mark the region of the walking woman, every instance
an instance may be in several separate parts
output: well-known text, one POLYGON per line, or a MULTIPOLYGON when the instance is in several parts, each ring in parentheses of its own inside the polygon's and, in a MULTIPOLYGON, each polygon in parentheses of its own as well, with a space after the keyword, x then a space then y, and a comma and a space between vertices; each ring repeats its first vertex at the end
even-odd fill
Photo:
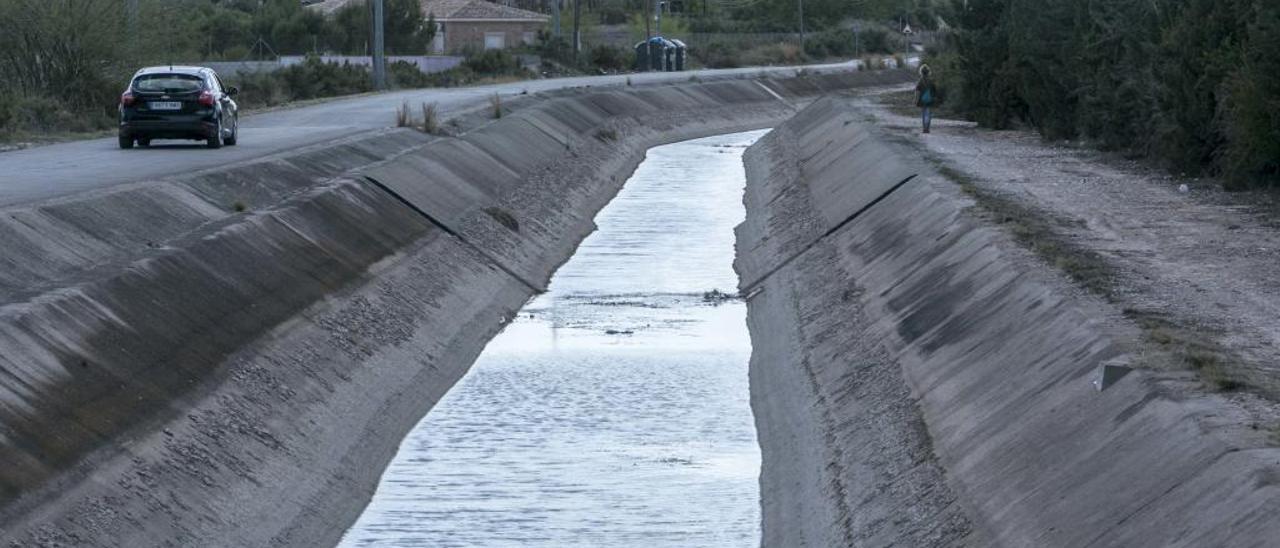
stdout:
POLYGON ((931 70, 928 65, 922 64, 919 70, 920 77, 916 86, 917 106, 922 108, 922 115, 923 133, 927 134, 930 133, 931 120, 932 116, 931 109, 937 98, 937 93, 935 85, 931 77, 931 70))

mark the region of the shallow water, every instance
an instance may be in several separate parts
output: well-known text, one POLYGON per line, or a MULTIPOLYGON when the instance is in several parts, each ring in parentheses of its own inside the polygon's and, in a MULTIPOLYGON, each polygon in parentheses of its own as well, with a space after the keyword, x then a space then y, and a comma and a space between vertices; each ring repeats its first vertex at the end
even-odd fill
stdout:
POLYGON ((741 301, 709 302, 703 293, 715 289, 732 293, 738 282, 732 269, 734 228, 744 217, 742 150, 765 132, 761 131, 689 141, 652 149, 618 197, 596 217, 599 228, 555 275, 547 293, 530 302, 512 324, 489 344, 475 366, 404 440, 369 506, 340 546, 450 547, 455 546, 757 546, 759 535, 758 475, 760 458, 749 404, 747 364, 751 350, 741 301))

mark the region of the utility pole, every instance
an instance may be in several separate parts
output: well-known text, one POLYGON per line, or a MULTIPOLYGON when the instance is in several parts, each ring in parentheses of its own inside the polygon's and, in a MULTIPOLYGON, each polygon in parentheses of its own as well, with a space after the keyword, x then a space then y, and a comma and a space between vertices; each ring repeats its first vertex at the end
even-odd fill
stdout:
POLYGON ((372 20, 372 46, 373 52, 372 56, 374 87, 378 90, 386 90, 385 60, 384 53, 384 0, 372 0, 373 15, 372 20))
POLYGON ((553 34, 555 38, 560 38, 562 34, 561 31, 561 17, 560 13, 561 9, 560 4, 561 0, 551 0, 554 24, 553 25, 553 34))
POLYGON ((799 33, 800 53, 803 58, 805 50, 805 36, 804 23, 803 0, 797 0, 798 4, 799 33))
POLYGON ((572 50, 576 58, 580 51, 581 45, 580 34, 581 0, 574 0, 573 42, 572 50))

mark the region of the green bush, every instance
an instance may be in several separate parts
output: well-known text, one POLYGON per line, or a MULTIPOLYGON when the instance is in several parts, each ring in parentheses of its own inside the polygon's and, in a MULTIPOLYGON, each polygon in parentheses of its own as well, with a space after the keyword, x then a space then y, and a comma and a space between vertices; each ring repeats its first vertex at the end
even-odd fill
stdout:
POLYGON ((11 137, 22 135, 67 132, 85 132, 106 130, 115 126, 115 111, 109 113, 102 109, 77 109, 63 101, 48 97, 24 96, 0 92, 0 136, 11 137))
POLYGON ((244 73, 223 76, 230 85, 234 85, 241 90, 236 99, 242 109, 252 109, 279 105, 294 101, 354 94, 373 90, 369 68, 358 65, 325 63, 317 57, 309 57, 301 63, 272 72, 244 73))
POLYGON ((272 73, 264 72, 244 73, 233 75, 223 75, 224 81, 239 88, 240 92, 235 99, 242 109, 248 109, 279 105, 286 103, 290 100, 290 95, 284 87, 284 83, 272 73))
POLYGON ((326 63, 314 56, 310 56, 302 63, 290 66, 273 73, 273 77, 279 78, 291 101, 352 94, 371 91, 372 87, 370 72, 366 67, 347 64, 326 63))
POLYGON ((860 53, 887 54, 892 52, 893 48, 891 44, 889 34, 885 29, 879 28, 872 28, 860 31, 857 35, 857 48, 860 53))
POLYGON ((739 56, 740 50, 725 41, 712 41, 698 48, 690 49, 690 56, 696 59, 703 65, 709 68, 736 68, 742 66, 739 56))
POLYGON ((589 55, 590 63, 596 68, 606 70, 624 70, 630 66, 632 53, 624 49, 601 44, 592 48, 589 55))
POLYGON ((854 55, 854 35, 851 30, 841 29, 833 29, 806 36, 805 44, 805 54, 816 59, 824 59, 834 57, 850 57, 854 55))
POLYGON ((476 73, 487 75, 507 75, 519 73, 522 69, 518 59, 506 50, 491 49, 479 52, 468 56, 461 65, 476 73))
POLYGON ((402 61, 397 61, 388 65, 388 71, 389 79, 392 85, 399 88, 420 88, 432 86, 433 82, 429 75, 422 72, 416 64, 402 61))
POLYGON ((713 41, 701 47, 691 49, 690 55, 708 68, 733 68, 745 66, 757 66, 799 64, 804 58, 797 44, 782 42, 764 44, 746 49, 738 48, 727 42, 713 41))

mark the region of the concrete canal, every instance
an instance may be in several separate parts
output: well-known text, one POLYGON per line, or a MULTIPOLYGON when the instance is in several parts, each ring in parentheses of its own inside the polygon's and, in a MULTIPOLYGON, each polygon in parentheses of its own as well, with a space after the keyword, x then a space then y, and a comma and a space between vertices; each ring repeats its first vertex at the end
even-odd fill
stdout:
POLYGON ((444 397, 403 442, 366 511, 346 535, 341 546, 746 546, 759 544, 759 451, 749 403, 747 364, 751 353, 743 303, 719 297, 736 289, 733 227, 743 220, 743 150, 766 132, 759 131, 694 140, 652 149, 616 199, 597 216, 598 228, 553 278, 549 291, 530 302, 511 325, 491 342, 467 376, 444 397))

